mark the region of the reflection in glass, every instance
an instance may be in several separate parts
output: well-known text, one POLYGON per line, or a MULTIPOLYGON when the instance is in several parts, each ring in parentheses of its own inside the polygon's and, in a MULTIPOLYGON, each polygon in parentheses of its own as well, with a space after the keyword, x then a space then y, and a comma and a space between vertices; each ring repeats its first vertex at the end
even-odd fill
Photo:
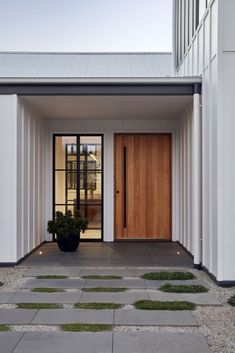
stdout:
POLYGON ((77 209, 82 215, 88 218, 89 222, 88 230, 80 237, 86 239, 101 239, 102 219, 102 140, 101 136, 55 136, 55 169, 54 173, 55 201, 54 211, 59 210, 63 212, 70 209, 74 215, 77 209))

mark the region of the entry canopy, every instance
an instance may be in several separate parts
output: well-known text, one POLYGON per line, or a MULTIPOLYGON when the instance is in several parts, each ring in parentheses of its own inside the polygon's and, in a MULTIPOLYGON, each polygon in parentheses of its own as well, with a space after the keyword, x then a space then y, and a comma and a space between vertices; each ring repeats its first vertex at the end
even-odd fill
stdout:
POLYGON ((201 77, 172 77, 172 53, 68 53, 0 52, 0 94, 34 95, 97 96, 136 96, 134 95, 143 96, 185 96, 200 93, 201 87, 201 77))

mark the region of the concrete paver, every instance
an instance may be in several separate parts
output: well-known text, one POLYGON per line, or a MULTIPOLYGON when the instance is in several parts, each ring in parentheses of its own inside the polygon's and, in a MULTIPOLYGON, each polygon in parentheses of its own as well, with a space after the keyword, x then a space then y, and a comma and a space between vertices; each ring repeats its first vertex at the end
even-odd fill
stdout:
POLYGON ((137 278, 133 278, 134 279, 109 280, 87 280, 86 285, 85 283, 85 288, 100 287, 112 287, 116 288, 119 287, 123 287, 133 289, 145 289, 146 287, 146 285, 145 280, 137 278))
POLYGON ((113 353, 124 353, 128 352, 135 353, 210 353, 209 347, 204 338, 198 335, 189 334, 171 333, 115 333, 114 336, 113 353))
POLYGON ((114 321, 115 325, 153 326, 198 326, 191 312, 189 311, 164 311, 158 310, 160 311, 148 310, 137 310, 133 309, 129 310, 125 309, 119 309, 115 311, 115 316, 114 321))
POLYGON ((37 310, 31 309, 0 309, 0 324, 10 324, 14 325, 21 324, 30 324, 32 320, 37 312, 37 310))
POLYGON ((80 301, 81 293, 81 292, 76 291, 78 292, 66 293, 67 292, 61 293, 45 293, 23 292, 17 292, 9 301, 9 303, 52 303, 67 304, 71 304, 76 303, 80 301))
POLYGON ((100 302, 114 303, 121 304, 133 304, 135 301, 145 299, 149 299, 147 292, 140 291, 136 292, 130 292, 125 292, 114 293, 110 293, 102 292, 104 293, 83 292, 81 296, 80 301, 81 303, 100 302))
POLYGON ((1 292, 0 295, 0 304, 4 304, 8 303, 13 296, 14 296, 15 292, 1 292))
POLYGON ((0 352, 3 353, 12 353, 15 347, 23 335, 23 333, 21 332, 0 332, 0 352))
POLYGON ((86 323, 91 324, 95 323, 104 324, 113 324, 114 310, 89 310, 61 309, 57 309, 51 310, 47 309, 43 309, 38 311, 32 322, 32 324, 54 325, 58 324, 71 323, 86 323))
POLYGON ((49 287, 58 288, 72 288, 79 289, 84 287, 86 280, 80 279, 25 279, 24 283, 22 284, 22 288, 29 288, 42 287, 51 288, 49 287))
MULTIPOLYGON (((102 333, 81 333, 55 332, 42 332, 31 332, 25 334, 15 349, 13 353, 79 353, 77 352, 86 353, 112 353, 112 333, 108 332, 102 333)), ((9 352, 2 351, 1 352, 7 353, 9 352)))
POLYGON ((32 268, 26 271, 25 270, 24 277, 34 277, 44 275, 62 275, 72 277, 79 277, 81 269, 77 268, 73 268, 63 269, 57 267, 55 268, 40 268, 36 269, 32 268))
POLYGON ((116 268, 111 269, 107 269, 103 268, 105 269, 81 269, 80 274, 80 276, 91 275, 113 275, 125 277, 133 277, 135 276, 134 271, 134 269, 114 269, 116 268))

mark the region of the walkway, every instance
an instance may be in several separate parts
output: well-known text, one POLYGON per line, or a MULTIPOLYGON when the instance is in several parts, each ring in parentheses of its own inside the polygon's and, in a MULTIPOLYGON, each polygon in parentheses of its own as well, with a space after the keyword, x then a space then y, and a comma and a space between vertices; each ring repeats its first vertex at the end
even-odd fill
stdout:
POLYGON ((189 301, 197 305, 210 306, 220 306, 220 301, 210 292, 194 294, 176 293, 166 293, 159 290, 164 283, 181 284, 198 284, 208 287, 207 283, 200 279, 166 281, 156 280, 148 280, 141 277, 147 269, 99 269, 95 270, 87 268, 51 268, 41 267, 25 269, 24 276, 20 289, 14 292, 0 292, 0 303, 5 304, 0 306, 0 324, 10 325, 12 332, 0 332, 0 352, 9 353, 79 353, 127 353, 210 353, 209 347, 204 337, 197 331, 198 325, 192 310, 169 311, 165 310, 140 310, 133 305, 138 300, 189 301), (64 332, 62 324, 78 324, 86 325, 96 324, 105 325, 106 332, 64 332), (37 308, 23 309, 15 308, 18 303, 48 303, 59 304, 58 308, 50 309, 37 308), (108 309, 86 309, 75 305, 94 303, 100 303, 121 304, 121 306, 108 309), (104 292, 100 292, 97 287, 106 288, 104 292), (53 288, 53 293, 47 292, 46 288, 53 288), (38 293, 35 288, 42 288, 38 293), (105 275, 113 277, 104 279, 105 275), (93 279, 86 276, 97 276, 93 279), (48 279, 48 275, 55 276, 48 279), (183 330, 178 333, 176 329, 183 330))
POLYGON ((75 266, 80 267, 118 267, 122 266, 129 267, 134 267, 138 266, 145 267, 157 266, 180 267, 193 267, 193 262, 191 257, 178 243, 166 242, 114 242, 110 243, 81 243, 77 252, 71 253, 64 253, 59 251, 56 243, 47 243, 43 245, 21 263, 20 266, 50 266, 54 267, 61 266, 71 267, 75 266))

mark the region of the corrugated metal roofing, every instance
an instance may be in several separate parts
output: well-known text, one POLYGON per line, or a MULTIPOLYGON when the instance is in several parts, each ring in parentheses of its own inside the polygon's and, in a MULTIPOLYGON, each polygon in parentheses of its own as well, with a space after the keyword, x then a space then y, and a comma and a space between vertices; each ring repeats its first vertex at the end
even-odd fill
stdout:
POLYGON ((172 53, 80 53, 52 53, 30 52, 0 52, 0 78, 152 78, 172 76, 172 53))

